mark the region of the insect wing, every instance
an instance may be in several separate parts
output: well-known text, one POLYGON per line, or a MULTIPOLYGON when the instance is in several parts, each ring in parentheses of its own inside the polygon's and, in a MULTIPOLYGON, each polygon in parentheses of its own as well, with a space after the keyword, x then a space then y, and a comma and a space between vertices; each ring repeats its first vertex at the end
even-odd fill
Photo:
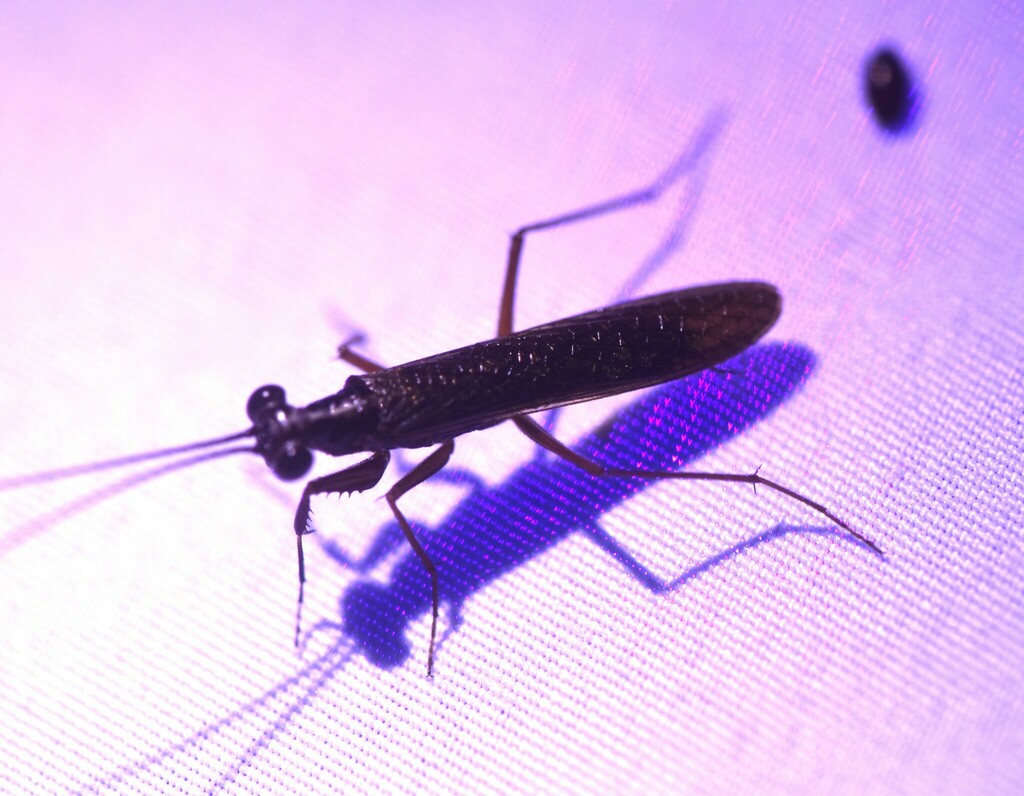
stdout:
POLYGON ((382 447, 419 447, 495 424, 509 417, 617 394, 670 381, 724 362, 754 344, 773 325, 781 309, 781 299, 775 287, 761 283, 724 283, 661 294, 589 312, 362 377, 380 401, 378 440, 382 447))

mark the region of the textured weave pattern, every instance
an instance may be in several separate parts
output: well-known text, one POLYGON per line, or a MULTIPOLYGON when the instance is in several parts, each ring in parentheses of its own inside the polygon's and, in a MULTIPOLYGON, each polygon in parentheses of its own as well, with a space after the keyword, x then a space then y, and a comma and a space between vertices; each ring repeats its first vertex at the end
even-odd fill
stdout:
POLYGON ((954 10, 932 4, 730 7, 652 3, 361 10, 270 3, 242 10, 66 10, 33 4, 5 13, 0 32, 0 341, 0 404, 4 419, 0 477, 241 430, 247 394, 262 382, 284 383, 296 404, 336 391, 350 371, 331 357, 339 342, 365 331, 367 356, 398 364, 493 336, 508 232, 523 224, 644 186, 675 162, 678 179, 656 206, 528 239, 515 324, 521 329, 637 295, 732 279, 769 281, 783 294, 783 316, 766 340, 727 368, 646 392, 565 410, 553 421, 559 437, 607 462, 762 474, 821 501, 883 548, 884 560, 786 498, 739 486, 595 481, 535 449, 505 425, 460 439, 450 470, 402 500, 441 570, 444 601, 435 679, 425 679, 429 603, 426 580, 376 493, 313 503, 317 534, 307 540, 306 646, 292 649, 296 581, 291 519, 300 486, 279 484, 242 456, 116 491, 94 492, 118 476, 0 490, 0 701, 1 791, 127 793, 1017 793, 1024 790, 1024 566, 1022 258, 1024 17, 1012 2, 954 10), (920 89, 918 114, 902 136, 881 131, 864 104, 863 65, 883 41, 902 53, 920 89))

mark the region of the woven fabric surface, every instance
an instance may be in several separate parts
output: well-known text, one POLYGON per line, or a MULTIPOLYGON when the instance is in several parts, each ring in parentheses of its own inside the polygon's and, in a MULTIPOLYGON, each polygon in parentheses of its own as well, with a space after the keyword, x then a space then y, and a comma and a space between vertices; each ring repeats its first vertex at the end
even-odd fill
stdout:
MULTIPOLYGON (((5 413, 0 478, 242 430, 246 398, 260 383, 282 383, 298 404, 337 391, 352 369, 334 360, 337 344, 361 332, 368 357, 399 364, 493 336, 509 233, 521 225, 663 181, 665 193, 652 205, 528 239, 515 322, 520 329, 638 295, 704 283, 759 279, 778 286, 784 313, 768 337, 726 368, 640 394, 573 407, 547 419, 562 440, 618 464, 760 473, 823 503, 883 549, 879 557, 801 504, 739 485, 607 483, 540 453, 509 424, 459 439, 448 472, 402 500, 440 567, 444 600, 434 679, 425 678, 429 624, 423 577, 379 496, 423 450, 402 455, 374 492, 314 501, 301 650, 293 647, 296 583, 292 516, 302 485, 277 483, 255 457, 237 456, 105 492, 123 473, 20 487, 0 482, 2 792, 189 793, 1019 793, 1024 786, 1022 395, 1024 16, 1013 2, 939 8, 927 3, 685 7, 646 3, 334 9, 330 4, 65 8, 32 4, 6 14, 0 29, 0 274, 0 405, 5 413), (916 110, 902 132, 883 131, 865 101, 865 65, 882 45, 903 57, 916 89, 916 110)), ((317 476, 342 466, 320 457, 317 476)))

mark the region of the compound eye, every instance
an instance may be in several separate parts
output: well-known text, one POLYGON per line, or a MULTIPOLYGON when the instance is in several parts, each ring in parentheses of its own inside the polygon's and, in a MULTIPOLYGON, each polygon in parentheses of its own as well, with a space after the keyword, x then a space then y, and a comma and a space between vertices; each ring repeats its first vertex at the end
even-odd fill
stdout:
POLYGON ((266 385, 259 388, 252 393, 247 402, 246 411, 249 418, 253 423, 258 423, 285 405, 285 390, 277 385, 266 385))
POLYGON ((291 481, 303 477, 310 470, 313 460, 313 455, 308 449, 293 441, 289 441, 279 450, 270 466, 277 477, 285 481, 291 481))

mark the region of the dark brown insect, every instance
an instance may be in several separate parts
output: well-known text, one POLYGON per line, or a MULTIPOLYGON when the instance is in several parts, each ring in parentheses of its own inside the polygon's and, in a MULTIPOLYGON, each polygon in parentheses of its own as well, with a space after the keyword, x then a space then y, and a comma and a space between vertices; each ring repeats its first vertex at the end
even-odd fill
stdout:
POLYGON ((253 392, 246 407, 252 426, 241 433, 187 445, 1 481, 0 488, 9 488, 213 448, 217 449, 160 468, 161 473, 214 457, 241 452, 259 453, 276 476, 286 481, 303 477, 311 468, 314 450, 334 456, 368 452, 370 457, 339 472, 308 481, 294 519, 299 565, 299 609, 305 576, 302 536, 310 531, 310 500, 314 495, 359 492, 374 487, 384 475, 393 449, 437 446, 384 495, 407 540, 431 576, 432 622, 427 668, 432 673, 439 607, 439 572, 398 506, 399 498, 445 467, 454 449, 454 438, 510 419, 533 442, 595 476, 729 482, 767 487, 811 508, 878 553, 875 545, 820 504, 758 474, 652 471, 606 467, 567 447, 529 417, 530 413, 656 385, 716 366, 749 348, 769 330, 781 313, 781 296, 775 287, 762 282, 734 282, 694 287, 630 301, 518 332, 512 332, 515 285, 526 235, 655 200, 663 188, 657 186, 521 228, 511 238, 496 338, 391 368, 382 367, 342 345, 338 356, 365 372, 349 378, 339 392, 302 407, 290 406, 281 387, 269 384, 253 392), (246 437, 256 440, 252 447, 228 447, 246 437))

